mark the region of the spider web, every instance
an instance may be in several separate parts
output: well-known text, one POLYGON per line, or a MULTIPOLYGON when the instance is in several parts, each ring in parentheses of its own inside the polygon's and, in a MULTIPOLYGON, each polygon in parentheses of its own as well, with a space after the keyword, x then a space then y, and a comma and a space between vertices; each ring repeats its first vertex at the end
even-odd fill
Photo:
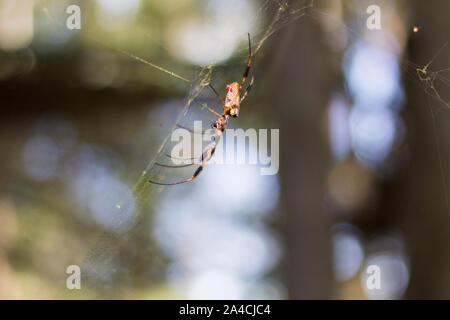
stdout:
MULTIPOLYGON (((411 61, 403 57, 399 62, 406 77, 421 88, 426 95, 426 106, 429 110, 431 116, 432 126, 432 133, 437 155, 437 164, 440 176, 440 182, 444 195, 443 195, 446 211, 450 213, 449 185, 447 177, 445 162, 443 158, 444 151, 440 140, 447 133, 439 133, 437 122, 439 121, 438 114, 441 112, 449 111, 450 107, 450 67, 448 57, 450 57, 450 37, 438 48, 427 63, 422 65, 411 61)), ((330 14, 314 9, 309 12, 309 17, 320 20, 326 19, 328 23, 330 23, 336 27, 341 27, 347 31, 350 43, 357 39, 361 39, 365 36, 353 28, 347 25, 330 14)))
POLYGON ((435 142, 438 161, 438 165, 442 187, 444 194, 445 208, 446 206, 447 213, 450 213, 450 205, 448 193, 449 190, 443 158, 443 152, 439 137, 437 125, 437 116, 440 111, 450 108, 450 97, 444 95, 449 93, 450 79, 450 67, 446 67, 439 69, 435 69, 433 65, 434 65, 439 56, 448 57, 450 53, 449 49, 450 39, 448 39, 439 49, 425 66, 416 68, 417 75, 422 87, 427 95, 427 104, 430 111, 433 130, 433 137, 435 142), (433 105, 437 105, 432 102, 437 102, 438 107, 433 110, 433 105))
MULTIPOLYGON (((192 127, 192 120, 197 116, 195 112, 209 104, 206 92, 217 67, 213 64, 198 69, 193 79, 184 76, 137 56, 130 52, 121 52, 138 62, 158 70, 175 79, 190 86, 183 108, 176 115, 155 153, 131 190, 130 194, 125 195, 116 205, 116 212, 111 213, 111 218, 116 225, 121 225, 133 210, 137 213, 136 221, 133 226, 120 233, 104 232, 97 240, 82 263, 83 277, 83 283, 87 283, 90 288, 109 287, 113 285, 103 268, 109 264, 114 266, 117 257, 126 247, 130 239, 136 236, 147 227, 144 223, 139 223, 146 214, 151 200, 167 187, 147 183, 149 179, 158 181, 165 180, 169 171, 154 164, 167 160, 166 154, 170 144, 170 137, 173 131, 181 124, 187 127, 192 127)), ((270 37, 287 25, 307 14, 311 18, 324 19, 346 29, 350 38, 361 39, 365 36, 329 14, 314 9, 314 0, 283 1, 273 0, 264 0, 252 20, 251 25, 263 22, 256 34, 252 34, 252 46, 253 54, 257 55, 270 37)), ((436 101, 439 108, 434 112, 430 105, 430 111, 435 122, 436 113, 446 108, 450 108, 450 100, 445 95, 450 84, 450 67, 435 67, 440 57, 447 57, 450 46, 450 38, 438 49, 429 62, 424 65, 420 65, 404 59, 402 63, 408 77, 418 82, 420 86, 429 97, 431 101, 436 101)), ((446 194, 448 189, 443 170, 442 159, 440 164, 443 184, 446 194)), ((244 45, 236 51, 244 58, 247 49, 244 45)), ((435 136, 438 152, 440 153, 439 141, 435 136)), ((190 174, 194 171, 191 167, 190 174)))
MULTIPOLYGON (((433 65, 438 63, 439 57, 448 57, 450 53, 450 39, 447 39, 437 51, 432 56, 431 60, 424 65, 418 64, 403 58, 400 62, 406 75, 410 80, 418 82, 420 87, 423 89, 426 94, 439 103, 440 107, 437 109, 440 110, 444 107, 450 108, 450 97, 445 96, 445 92, 449 92, 448 87, 450 84, 450 68, 448 65, 441 68, 437 68, 433 65)), ((349 42, 352 43, 365 37, 363 33, 351 27, 336 17, 329 13, 312 8, 308 14, 309 17, 320 21, 326 20, 326 24, 334 26, 336 28, 343 28, 347 33, 349 42)))
POLYGON ((441 55, 448 56, 449 53, 448 50, 450 43, 450 39, 448 39, 440 49, 436 53, 433 57, 425 66, 416 68, 417 76, 421 83, 426 93, 439 101, 441 105, 445 106, 450 109, 450 100, 443 95, 446 91, 448 94, 448 86, 450 86, 450 67, 446 67, 441 69, 434 69, 433 64, 437 58, 441 55))
MULTIPOLYGON (((112 272, 117 272, 122 267, 117 262, 117 257, 127 248, 127 244, 131 238, 136 237, 147 228, 146 223, 139 223, 148 215, 150 202, 166 187, 152 184, 147 181, 151 180, 160 181, 166 177, 166 172, 160 167, 154 164, 158 162, 164 162, 172 133, 179 125, 191 117, 193 110, 208 104, 208 100, 204 98, 207 86, 210 84, 215 68, 213 64, 200 68, 193 79, 178 74, 164 67, 126 51, 120 51, 124 54, 138 62, 160 71, 182 83, 190 86, 183 108, 173 117, 174 121, 170 125, 167 135, 163 138, 155 153, 128 194, 115 204, 116 211, 111 213, 113 224, 119 227, 124 226, 123 231, 119 233, 104 232, 98 237, 81 264, 83 284, 90 288, 107 290, 114 286, 110 276, 111 268, 105 268, 112 265, 112 272), (130 227, 126 226, 126 217, 135 214, 135 223, 130 227)), ((258 25, 259 32, 252 34, 252 43, 253 55, 257 54, 271 36, 288 24, 304 16, 313 6, 315 0, 265 0, 258 9, 250 24, 258 25)), ((238 54, 246 52, 247 48, 238 49, 238 54)))

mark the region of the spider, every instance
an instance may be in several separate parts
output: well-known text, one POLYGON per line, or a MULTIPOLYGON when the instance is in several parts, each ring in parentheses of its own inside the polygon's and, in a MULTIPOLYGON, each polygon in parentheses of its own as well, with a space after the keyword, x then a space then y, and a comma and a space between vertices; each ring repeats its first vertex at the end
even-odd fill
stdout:
MULTIPOLYGON (((213 156, 217 145, 223 132, 226 128, 229 119, 238 117, 241 103, 245 100, 253 85, 254 81, 254 76, 253 74, 249 84, 241 98, 241 93, 249 73, 251 66, 251 55, 252 57, 250 35, 248 34, 249 55, 247 64, 241 83, 234 82, 226 86, 226 93, 225 102, 215 88, 210 83, 209 86, 215 94, 223 106, 223 113, 220 114, 209 108, 207 108, 210 112, 219 117, 211 124, 211 128, 215 130, 215 135, 211 144, 211 146, 204 151, 197 161, 190 164, 177 166, 172 166, 156 163, 158 165, 166 167, 180 168, 195 165, 200 165, 198 167, 191 177, 180 181, 167 183, 149 180, 150 183, 161 185, 176 185, 192 181, 199 175, 207 163, 213 156)), ((179 125, 179 127, 186 128, 179 125)))

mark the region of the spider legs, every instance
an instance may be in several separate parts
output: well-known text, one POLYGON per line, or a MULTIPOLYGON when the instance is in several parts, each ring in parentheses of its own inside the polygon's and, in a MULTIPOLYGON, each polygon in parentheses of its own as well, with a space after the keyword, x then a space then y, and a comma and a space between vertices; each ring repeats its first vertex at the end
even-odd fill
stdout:
POLYGON ((222 115, 218 113, 209 107, 205 104, 204 105, 203 103, 202 108, 205 108, 209 111, 215 115, 219 117, 223 116, 222 115))
POLYGON ((203 133, 204 135, 206 131, 196 131, 192 129, 191 129, 179 124, 176 124, 177 127, 184 129, 190 132, 190 133, 203 135, 203 133))
MULTIPOLYGON (((169 183, 159 182, 151 180, 147 180, 151 183, 159 185, 175 185, 184 183, 189 182, 195 179, 201 172, 205 166, 212 157, 213 156, 220 138, 222 131, 218 130, 217 131, 218 136, 217 137, 212 144, 211 147, 206 150, 202 155, 201 159, 202 161, 200 165, 196 170, 192 176, 184 180, 169 183)), ((199 163, 194 163, 191 165, 197 164, 199 163)), ((184 166, 178 166, 181 167, 186 167, 184 166)), ((187 165, 188 166, 192 164, 187 165)))
POLYGON ((210 84, 209 85, 209 86, 213 91, 216 95, 217 97, 220 101, 225 111, 225 104, 222 98, 215 88, 210 84))
MULTIPOLYGON (((206 152, 205 150, 200 157, 192 157, 188 158, 174 157, 170 154, 166 154, 167 157, 172 159, 179 160, 188 160, 192 161, 196 160, 198 162, 189 163, 191 164, 173 166, 159 163, 154 163, 159 166, 166 167, 178 168, 190 166, 198 164, 205 158, 206 158, 206 152)), ((211 128, 206 130, 200 131, 196 131, 179 124, 176 124, 177 127, 184 129, 188 131, 193 134, 206 135, 211 135, 211 128)), ((212 141, 215 141, 215 137, 213 135, 212 137, 212 141)))
MULTIPOLYGON (((211 135, 211 130, 213 130, 212 128, 206 129, 208 130, 196 131, 194 130, 186 127, 182 125, 178 124, 176 126, 178 127, 186 130, 193 134, 204 135, 211 135)), ((180 159, 182 160, 186 160, 186 159, 180 159)), ((191 160, 193 160, 193 159, 189 159, 191 160)))
POLYGON ((192 176, 184 180, 179 181, 170 183, 159 182, 150 180, 147 180, 151 183, 159 185, 175 185, 184 183, 189 182, 195 179, 200 173, 203 169, 207 162, 211 159, 215 149, 209 150, 208 150, 209 155, 207 159, 203 161, 203 162, 196 170, 192 176))
POLYGON ((208 148, 205 152, 204 151, 200 157, 182 158, 175 158, 168 154, 166 156, 172 159, 179 160, 189 160, 194 161, 194 162, 182 165, 169 165, 156 162, 155 165, 162 166, 160 167, 175 168, 180 168, 187 167, 191 166, 198 165, 203 162, 204 159, 206 159, 209 148, 208 148))
MULTIPOLYGON (((239 87, 239 94, 240 94, 242 90, 247 78, 251 68, 252 61, 251 56, 252 58, 251 44, 250 35, 248 32, 248 38, 249 52, 248 61, 245 71, 244 69, 243 77, 241 83, 239 87)), ((210 84, 208 85, 215 94, 221 103, 225 113, 226 107, 226 105, 223 99, 215 88, 210 84)), ((239 101, 242 101, 248 93, 253 85, 254 78, 252 75, 252 79, 249 87, 246 89, 244 97, 239 101)), ((216 115, 220 116, 214 111, 208 108, 210 112, 211 112, 216 115)))
POLYGON ((250 82, 250 83, 246 89, 240 101, 241 102, 245 100, 243 99, 245 99, 252 88, 254 83, 254 78, 253 74, 250 82))
POLYGON ((251 57, 252 55, 251 50, 251 46, 250 35, 248 32, 249 53, 248 62, 246 68, 244 72, 242 81, 239 88, 239 92, 243 91, 242 90, 249 73, 251 66, 251 57))

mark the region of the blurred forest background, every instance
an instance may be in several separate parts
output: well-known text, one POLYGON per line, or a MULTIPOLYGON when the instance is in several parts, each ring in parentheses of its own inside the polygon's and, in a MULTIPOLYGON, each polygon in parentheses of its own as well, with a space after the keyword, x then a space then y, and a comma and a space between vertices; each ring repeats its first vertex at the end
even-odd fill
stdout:
MULTIPOLYGON (((318 298, 355 299, 450 298, 450 220, 449 193, 450 125, 450 25, 448 1, 256 0, 95 0, 0 0, 0 144, 1 148, 0 187, 0 299, 98 298, 161 299, 177 298, 290 299, 318 298), (194 182, 173 187, 161 187, 146 183, 148 167, 192 94, 200 87, 202 98, 214 101, 214 94, 200 85, 210 71, 212 84, 224 95, 227 82, 240 81, 247 60, 247 32, 251 32, 255 61, 255 86, 232 124, 233 128, 280 128, 280 173, 272 176, 259 175, 259 165, 209 165, 194 182), (81 265, 81 290, 66 289, 67 266, 81 265), (67 6, 75 4, 81 8, 81 30, 66 28, 67 6), (381 30, 370 30, 366 25, 369 5, 381 7, 381 30), (366 284, 370 264, 381 269, 381 289, 371 290, 366 284), (137 56, 191 80, 185 82, 132 57, 137 56)), ((192 102, 188 117, 212 122, 215 117, 192 102)))

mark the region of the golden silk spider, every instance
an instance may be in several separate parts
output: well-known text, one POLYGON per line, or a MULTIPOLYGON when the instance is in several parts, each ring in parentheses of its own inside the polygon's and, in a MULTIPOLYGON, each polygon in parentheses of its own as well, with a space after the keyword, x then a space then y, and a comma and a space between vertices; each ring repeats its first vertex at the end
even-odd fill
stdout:
POLYGON ((253 74, 249 84, 241 98, 241 93, 249 73, 251 66, 251 55, 252 57, 250 35, 248 33, 248 38, 249 52, 248 61, 241 83, 235 82, 231 83, 226 86, 226 93, 225 102, 215 88, 210 83, 209 86, 215 94, 223 106, 223 113, 220 114, 209 108, 207 109, 219 118, 211 124, 211 128, 215 130, 215 134, 211 146, 208 147, 197 160, 192 163, 186 165, 172 166, 156 163, 156 165, 175 168, 181 168, 189 166, 198 165, 199 166, 191 177, 177 182, 160 182, 149 180, 150 183, 161 185, 176 185, 192 181, 198 176, 208 162, 212 157, 219 142, 221 136, 226 127, 230 117, 234 118, 238 117, 241 103, 245 100, 253 85, 254 81, 254 76, 253 74))

